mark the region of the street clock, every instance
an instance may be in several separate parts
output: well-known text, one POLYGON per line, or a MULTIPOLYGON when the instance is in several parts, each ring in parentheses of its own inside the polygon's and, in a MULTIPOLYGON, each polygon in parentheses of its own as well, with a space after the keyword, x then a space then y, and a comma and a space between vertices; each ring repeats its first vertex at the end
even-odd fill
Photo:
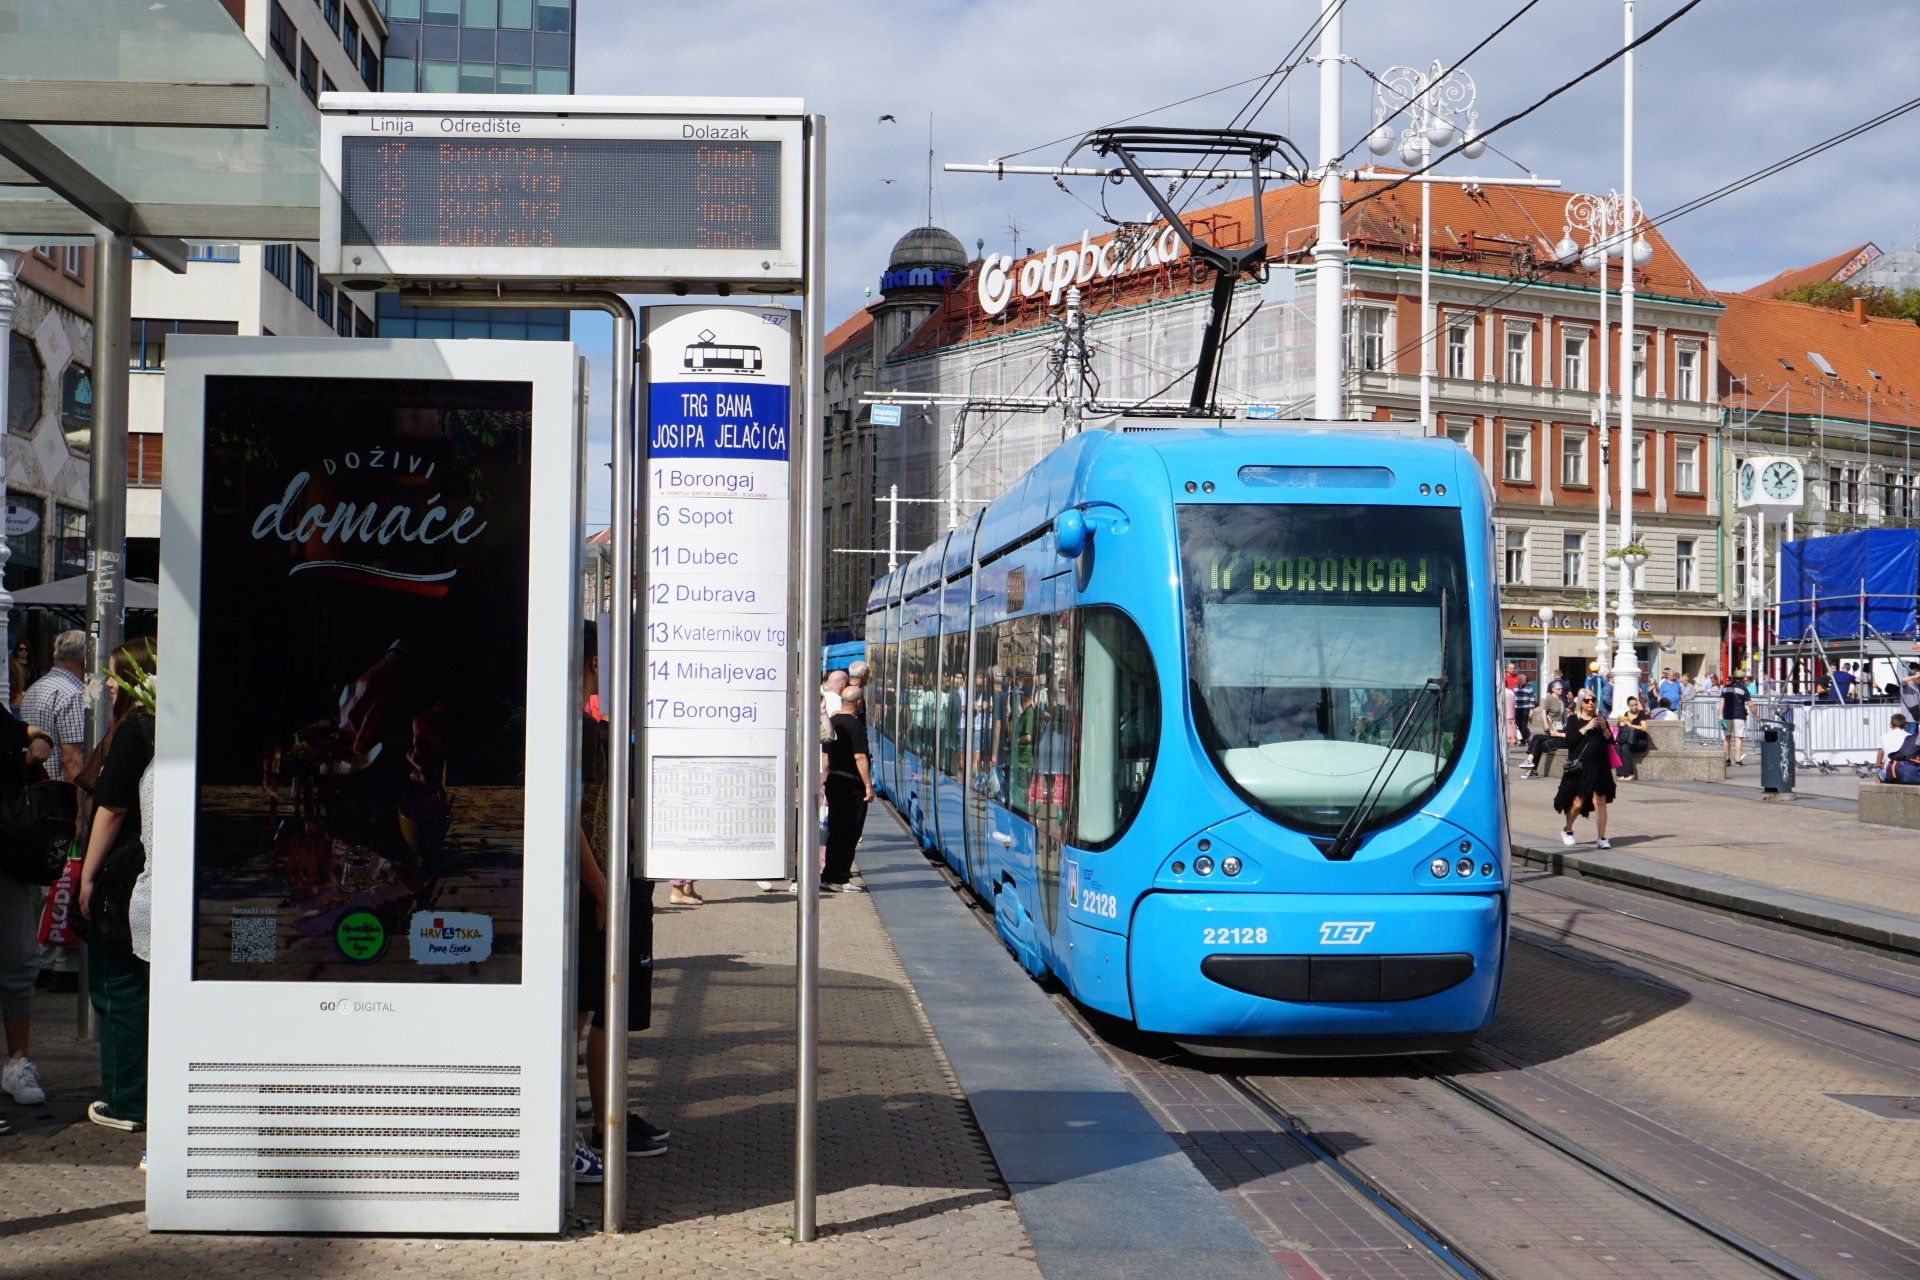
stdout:
POLYGON ((1744 460, 1737 474, 1737 508, 1747 511, 1798 511, 1804 505, 1805 481, 1803 464, 1798 459, 1779 457, 1760 457, 1744 460))

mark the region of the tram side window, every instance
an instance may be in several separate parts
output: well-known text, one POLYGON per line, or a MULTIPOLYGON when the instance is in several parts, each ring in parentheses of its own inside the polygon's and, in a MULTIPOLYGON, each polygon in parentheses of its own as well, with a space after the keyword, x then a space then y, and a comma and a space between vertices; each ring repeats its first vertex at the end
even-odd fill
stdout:
POLYGON ((943 664, 939 675, 937 768, 948 776, 958 777, 961 773, 959 751, 965 706, 965 661, 966 635, 946 635, 941 641, 943 664))
POLYGON ((1077 801, 1074 844, 1091 849, 1103 848, 1124 833, 1144 798, 1159 736, 1159 693, 1152 659, 1142 634, 1131 620, 1115 609, 1098 607, 1087 610, 1081 620, 1078 695, 1078 747, 1075 774, 1077 801))
POLYGON ((1078 611, 1065 610, 1041 619, 1042 649, 1047 657, 1047 702, 1036 753, 1036 773, 1044 782, 1044 798, 1036 798, 1038 809, 1036 822, 1055 843, 1065 838, 1072 802, 1072 771, 1076 725, 1079 713, 1078 694, 1073 678, 1073 660, 1078 611))
POLYGON ((1007 712, 1003 733, 1006 742, 1007 768, 1007 803, 1017 813, 1031 818, 1033 810, 1029 797, 1033 776, 1035 735, 1038 715, 1036 680, 1037 618, 1023 617, 999 624, 1001 661, 1008 683, 1007 712))
POLYGON ((1004 800, 1004 771, 1001 766, 1000 747, 1004 680, 999 665, 998 627, 982 626, 973 633, 974 688, 969 718, 969 750, 974 753, 972 786, 978 794, 1004 800))
POLYGON ((903 745, 908 751, 924 756, 930 739, 931 699, 927 661, 933 642, 931 638, 921 637, 903 641, 904 658, 902 677, 902 689, 906 712, 902 728, 903 745))

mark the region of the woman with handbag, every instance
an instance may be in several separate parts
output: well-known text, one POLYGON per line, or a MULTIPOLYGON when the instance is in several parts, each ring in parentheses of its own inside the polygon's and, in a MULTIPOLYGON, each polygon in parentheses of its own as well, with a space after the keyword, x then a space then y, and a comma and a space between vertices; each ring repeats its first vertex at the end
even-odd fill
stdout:
POLYGON ((1552 807, 1565 818, 1561 841, 1569 847, 1576 843, 1572 824, 1589 813, 1596 819, 1597 848, 1611 848, 1607 835, 1608 805, 1616 796, 1614 770, 1621 765, 1608 720, 1599 708, 1595 691, 1586 688, 1578 694, 1562 740, 1563 761, 1562 778, 1552 807))
POLYGON ((139 952, 147 950, 148 915, 135 893, 146 872, 152 795, 149 769, 154 753, 153 678, 157 670, 156 645, 144 636, 116 648, 107 667, 114 692, 113 723, 104 742, 105 753, 94 792, 94 806, 81 875, 80 910, 87 923, 89 996, 100 1019, 101 1080, 104 1098, 89 1105, 88 1119, 106 1127, 135 1132, 144 1129, 146 1106, 149 965, 139 952))
MULTIPOLYGON (((33 856, 41 850, 31 847, 6 851, 21 855, 17 866, 12 858, 0 858, 0 1022, 4 1023, 6 1056, 0 1070, 0 1090, 22 1106, 35 1106, 47 1101, 34 1063, 28 1055, 37 955, 38 924, 42 914, 42 888, 48 881, 46 870, 58 870, 33 856)), ((0 798, 25 797, 28 777, 45 778, 39 767, 50 754, 52 739, 43 731, 23 724, 11 713, 0 707, 0 798)), ((8 1131, 6 1119, 0 1116, 0 1134, 8 1131)), ((8 831, 9 839, 20 833, 8 831)))

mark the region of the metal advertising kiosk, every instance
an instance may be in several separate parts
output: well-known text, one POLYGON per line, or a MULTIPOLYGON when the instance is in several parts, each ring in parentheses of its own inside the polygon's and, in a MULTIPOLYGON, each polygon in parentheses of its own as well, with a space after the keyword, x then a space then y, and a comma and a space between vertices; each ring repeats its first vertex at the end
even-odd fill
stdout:
MULTIPOLYGON (((576 848, 582 374, 573 347, 555 342, 199 340, 169 351, 161 604, 171 662, 160 689, 150 1128, 149 1226, 161 1230, 557 1233, 567 1200, 574 1069, 569 972, 576 848)), ((654 838, 717 875, 768 875, 797 866, 798 997, 795 1236, 814 1238, 818 868, 790 846, 817 821, 816 789, 793 764, 814 758, 818 577, 788 567, 820 563, 820 451, 807 423, 819 418, 824 124, 793 100, 322 94, 321 275, 353 289, 396 289, 412 304, 605 310, 613 319, 613 594, 605 684, 610 733, 608 802, 607 1022, 624 1026, 634 792, 665 785, 684 803, 749 803, 722 823, 695 814, 654 838), (654 338, 677 342, 686 394, 722 393, 669 416, 699 435, 651 490, 687 516, 679 544, 741 559, 737 574, 660 575, 638 555, 645 439, 633 406, 638 322, 621 292, 720 296, 807 294, 803 311, 769 303, 730 315, 664 308, 654 338), (641 591, 665 585, 669 598, 647 618, 765 632, 726 655, 671 654, 683 712, 638 710, 634 672, 641 591), (784 376, 798 345, 803 399, 789 414, 784 376), (671 750, 650 750, 648 724, 672 737, 671 750)), ((610 1036, 601 1122, 610 1150, 624 1146, 626 1043, 610 1036)), ((607 1161, 607 1229, 624 1229, 624 1160, 607 1161)))

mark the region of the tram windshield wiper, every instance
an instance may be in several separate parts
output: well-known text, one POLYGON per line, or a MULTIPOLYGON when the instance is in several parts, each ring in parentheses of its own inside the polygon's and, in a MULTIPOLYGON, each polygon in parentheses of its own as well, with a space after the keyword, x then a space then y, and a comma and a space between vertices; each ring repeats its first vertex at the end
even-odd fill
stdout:
POLYGON ((1343 861, 1353 857, 1366 823, 1384 795, 1401 758, 1406 754, 1417 730, 1425 719, 1422 711, 1437 712, 1448 683, 1443 675, 1429 678, 1416 693, 1385 749, 1381 762, 1351 815, 1324 850, 1328 860, 1343 861))

